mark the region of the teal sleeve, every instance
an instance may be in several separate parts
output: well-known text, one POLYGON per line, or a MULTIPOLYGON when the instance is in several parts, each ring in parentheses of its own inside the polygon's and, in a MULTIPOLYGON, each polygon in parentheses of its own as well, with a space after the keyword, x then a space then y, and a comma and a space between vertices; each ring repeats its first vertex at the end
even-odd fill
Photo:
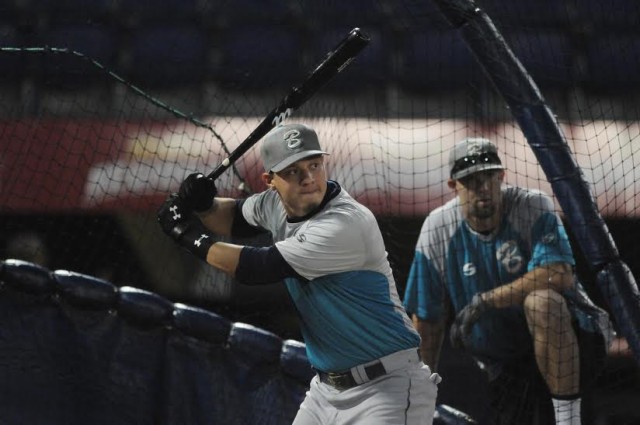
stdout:
POLYGON ((420 251, 416 251, 407 282, 403 303, 405 308, 409 314, 414 314, 419 318, 423 320, 438 320, 442 319, 444 310, 443 305, 444 296, 442 283, 438 272, 433 266, 432 262, 420 251))
POLYGON ((575 265, 575 261, 566 231, 562 223, 559 218, 555 213, 548 212, 541 215, 533 226, 532 233, 532 257, 528 267, 529 271, 541 266, 560 262, 575 265))

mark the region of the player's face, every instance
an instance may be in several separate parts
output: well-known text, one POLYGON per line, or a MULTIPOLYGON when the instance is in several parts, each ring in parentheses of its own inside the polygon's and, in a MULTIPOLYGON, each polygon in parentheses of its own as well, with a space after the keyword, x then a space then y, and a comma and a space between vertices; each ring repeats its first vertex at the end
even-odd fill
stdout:
POLYGON ((327 188, 327 177, 324 162, 324 156, 320 155, 298 161, 281 171, 274 173, 268 175, 267 184, 276 190, 279 194, 289 217, 302 217, 310 213, 320 205, 325 195, 327 188))
POLYGON ((501 206, 501 187, 504 177, 504 171, 500 170, 491 170, 476 173, 458 180, 450 180, 449 185, 454 188, 460 200, 463 215, 474 230, 479 231, 490 231, 494 229, 499 225, 501 206))

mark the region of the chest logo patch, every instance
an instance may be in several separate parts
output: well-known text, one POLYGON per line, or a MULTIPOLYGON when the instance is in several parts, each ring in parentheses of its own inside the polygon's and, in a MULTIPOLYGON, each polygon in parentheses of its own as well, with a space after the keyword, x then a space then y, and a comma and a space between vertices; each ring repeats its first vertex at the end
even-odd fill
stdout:
POLYGON ((496 251, 496 258, 502 265, 506 271, 512 274, 518 273, 522 268, 524 264, 524 259, 515 240, 505 241, 496 251))
POLYGON ((304 233, 300 233, 296 235, 296 238, 298 242, 302 243, 306 241, 306 237, 304 233))

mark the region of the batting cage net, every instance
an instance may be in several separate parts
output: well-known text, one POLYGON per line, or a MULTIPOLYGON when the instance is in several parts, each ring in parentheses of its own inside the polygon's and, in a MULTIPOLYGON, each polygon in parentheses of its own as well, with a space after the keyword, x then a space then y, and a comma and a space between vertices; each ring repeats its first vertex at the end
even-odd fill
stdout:
MULTIPOLYGON (((458 256, 493 265, 488 275, 509 283, 521 267, 573 259, 582 292, 569 294, 561 304, 528 300, 527 322, 515 323, 504 310, 474 334, 476 346, 469 350, 454 348, 445 337, 437 370, 443 377, 438 404, 465 412, 481 423, 530 423, 511 419, 539 417, 535 423, 554 423, 550 395, 582 395, 582 424, 640 424, 637 400, 640 394, 640 296, 634 277, 638 270, 640 127, 640 4, 636 0, 440 1, 264 1, 13 1, 0 4, 0 258, 28 261, 3 264, 0 297, 4 306, 0 344, 8 344, 0 377, 18 377, 8 370, 51 368, 46 374, 26 373, 26 382, 49 392, 59 391, 46 376, 72 372, 59 362, 23 362, 25 353, 51 351, 55 360, 71 345, 80 365, 79 344, 98 351, 112 349, 119 333, 124 348, 145 339, 147 345, 118 356, 94 393, 81 394, 66 387, 71 400, 100 399, 101 388, 126 409, 135 409, 110 391, 115 384, 148 392, 172 383, 170 377, 201 373, 190 366, 153 376, 165 363, 157 359, 153 372, 139 358, 169 344, 165 356, 181 363, 194 358, 213 377, 226 372, 217 366, 239 360, 211 341, 196 331, 178 342, 143 325, 132 330, 112 318, 122 314, 107 288, 126 300, 139 290, 164 312, 151 313, 157 326, 181 327, 168 320, 165 301, 215 315, 205 325, 220 330, 217 319, 247 326, 271 342, 274 359, 301 338, 294 309, 282 283, 257 287, 241 285, 177 247, 159 228, 155 211, 190 172, 212 172, 355 26, 372 39, 356 59, 285 120, 312 125, 327 153, 328 176, 376 214, 402 298, 427 279, 415 269, 424 258, 440 282, 416 291, 431 296, 412 300, 427 320, 446 320, 431 314, 441 302, 458 312, 471 299, 447 272, 447 259, 458 256), (549 261, 546 238, 535 252, 519 252, 508 237, 495 253, 482 247, 483 235, 472 231, 466 245, 456 243, 455 223, 443 207, 456 198, 452 185, 451 148, 465 138, 487 138, 496 146, 506 184, 535 191, 513 195, 513 222, 530 232, 509 234, 521 246, 535 247, 534 238, 566 236, 570 244, 549 261), (76 288, 86 299, 72 315, 59 305, 66 270, 102 282, 97 293, 76 288), (534 227, 541 216, 558 213, 563 229, 534 227), (443 214, 429 234, 422 222, 435 211, 443 214), (572 326, 558 324, 564 307, 574 313, 572 326), (512 363, 523 349, 531 354, 529 363, 512 363), (531 338, 542 321, 546 340, 531 338), (65 337, 55 339, 47 323, 55 324, 65 337), (58 273, 42 278, 40 268, 58 273)), ((250 363, 241 363, 233 377, 223 376, 227 390, 182 387, 193 399, 222 398, 219 423, 192 416, 189 423, 290 424, 297 406, 276 403, 271 395, 299 402, 306 373, 281 374, 267 386, 250 379, 250 363), (247 407, 241 403, 256 405, 260 414, 231 417, 247 407), (228 395, 243 392, 253 395, 238 403, 228 395)), ((219 196, 244 197, 264 190, 260 152, 254 146, 216 180, 219 196)), ((150 407, 147 423, 184 423, 186 412, 171 411, 172 404, 160 413, 150 407)), ((269 237, 226 240, 262 246, 272 243, 269 237)), ((65 424, 83 420, 72 415, 53 416, 65 424)), ((134 414, 118 418, 119 423, 140 423, 134 414)), ((0 408, 15 415, 16 408, 6 402, 0 408)), ((96 370, 78 368, 89 379, 96 370)), ((212 377, 204 387, 220 384, 212 377)), ((108 404, 87 404, 98 410, 108 404)))

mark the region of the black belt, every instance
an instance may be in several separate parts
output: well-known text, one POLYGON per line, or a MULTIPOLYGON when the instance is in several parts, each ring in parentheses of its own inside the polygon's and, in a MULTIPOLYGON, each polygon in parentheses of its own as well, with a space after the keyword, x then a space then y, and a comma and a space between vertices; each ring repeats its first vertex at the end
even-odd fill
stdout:
MULTIPOLYGON (((360 384, 358 384, 350 371, 340 373, 336 373, 317 371, 320 381, 333 387, 341 391, 352 388, 360 384)), ((371 365, 363 367, 369 381, 373 380, 387 373, 382 363, 379 361, 371 365)))

